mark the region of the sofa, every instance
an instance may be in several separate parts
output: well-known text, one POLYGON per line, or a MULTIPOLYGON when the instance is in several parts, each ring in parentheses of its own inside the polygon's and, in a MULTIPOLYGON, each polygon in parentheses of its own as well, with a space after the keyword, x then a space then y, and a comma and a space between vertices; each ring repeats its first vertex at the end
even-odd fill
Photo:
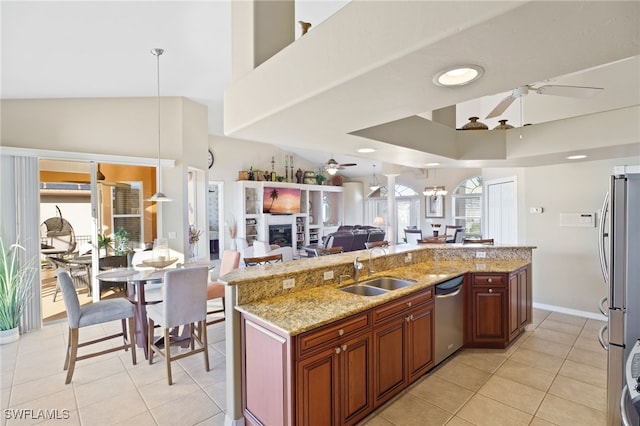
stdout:
POLYGON ((370 242, 383 241, 385 236, 385 231, 380 228, 371 226, 350 225, 346 225, 338 228, 336 232, 329 234, 323 238, 323 247, 327 248, 336 247, 343 247, 343 252, 362 250, 366 249, 365 243, 370 242))

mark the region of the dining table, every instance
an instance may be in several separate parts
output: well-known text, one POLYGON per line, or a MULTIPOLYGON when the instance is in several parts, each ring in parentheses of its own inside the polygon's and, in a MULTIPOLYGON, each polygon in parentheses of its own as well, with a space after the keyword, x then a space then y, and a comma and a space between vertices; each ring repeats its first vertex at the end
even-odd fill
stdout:
MULTIPOLYGON (((96 274, 97 279, 109 282, 127 282, 128 298, 135 306, 135 337, 137 346, 142 348, 146 359, 148 359, 148 340, 149 336, 146 306, 162 302, 161 288, 167 268, 150 268, 144 263, 135 266, 116 268, 96 274)), ((171 341, 174 345, 174 337, 177 344, 185 347, 190 344, 188 327, 183 327, 182 333, 177 329, 173 329, 171 341)), ((192 262, 183 265, 179 264, 174 267, 207 266, 212 270, 214 266, 209 262, 192 262)))
POLYGON ((128 298, 136 306, 135 313, 135 324, 136 328, 135 333, 137 346, 142 348, 146 359, 148 359, 148 324, 146 306, 149 304, 161 303, 161 298, 158 298, 165 273, 165 269, 157 269, 139 270, 131 268, 115 268, 95 275, 100 280, 110 282, 119 282, 126 281, 128 288, 128 298), (150 284, 154 284, 154 297, 150 298, 146 291, 150 290, 144 288, 150 284))

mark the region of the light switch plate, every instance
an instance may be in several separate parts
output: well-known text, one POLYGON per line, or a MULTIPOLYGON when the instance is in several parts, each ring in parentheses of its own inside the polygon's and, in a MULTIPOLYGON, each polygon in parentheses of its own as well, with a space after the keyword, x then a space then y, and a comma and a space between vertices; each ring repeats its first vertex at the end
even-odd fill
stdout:
POLYGON ((476 254, 476 258, 486 258, 486 252, 481 251, 477 251, 476 254))
POLYGON ((328 280, 330 280, 334 278, 334 272, 332 271, 326 271, 325 273, 324 271, 323 277, 325 281, 328 280))

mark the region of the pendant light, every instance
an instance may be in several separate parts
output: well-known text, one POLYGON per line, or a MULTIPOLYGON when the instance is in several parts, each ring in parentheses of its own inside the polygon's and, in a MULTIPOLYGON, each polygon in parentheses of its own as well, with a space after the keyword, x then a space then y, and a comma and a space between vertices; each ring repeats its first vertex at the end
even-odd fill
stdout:
POLYGON ((158 134, 158 160, 156 173, 157 181, 157 192, 145 201, 160 202, 173 201, 169 198, 161 191, 161 157, 160 144, 161 140, 160 111, 160 68, 159 57, 163 54, 164 50, 160 48, 155 48, 150 51, 157 58, 157 112, 158 134))
MULTIPOLYGON (((430 187, 425 187, 425 190, 423 191, 423 195, 428 196, 430 196, 436 199, 440 196, 445 196, 448 192, 445 188, 444 186, 439 186, 435 185, 430 187)), ((437 181, 436 174, 436 169, 434 169, 434 181, 437 181)))
POLYGON ((376 164, 372 165, 373 169, 373 174, 370 182, 369 183, 369 187, 371 191, 374 191, 380 188, 380 186, 381 186, 377 177, 375 173, 375 165, 376 164))

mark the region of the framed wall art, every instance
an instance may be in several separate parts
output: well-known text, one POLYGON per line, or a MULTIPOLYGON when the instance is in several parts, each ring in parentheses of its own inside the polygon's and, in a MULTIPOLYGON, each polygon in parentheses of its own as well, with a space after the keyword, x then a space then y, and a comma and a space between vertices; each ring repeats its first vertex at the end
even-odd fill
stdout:
POLYGON ((444 195, 438 196, 425 196, 425 218, 444 218, 444 195))

